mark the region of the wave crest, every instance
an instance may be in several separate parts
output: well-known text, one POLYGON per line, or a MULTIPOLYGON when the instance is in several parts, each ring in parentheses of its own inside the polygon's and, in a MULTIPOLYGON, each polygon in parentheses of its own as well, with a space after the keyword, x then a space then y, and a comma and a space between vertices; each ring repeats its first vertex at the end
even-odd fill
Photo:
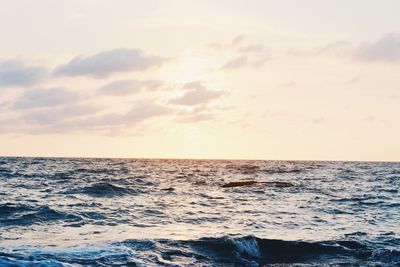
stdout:
POLYGON ((8 203, 0 205, 0 224, 7 225, 15 225, 19 226, 30 225, 40 223, 48 223, 52 221, 62 221, 66 223, 83 221, 81 217, 77 215, 67 213, 53 209, 48 206, 39 206, 35 207, 26 205, 15 205, 8 203))
POLYGON ((120 186, 116 185, 106 182, 99 182, 101 183, 96 183, 89 186, 86 186, 82 188, 80 188, 69 190, 64 193, 69 194, 84 194, 95 197, 111 197, 129 195, 134 195, 139 193, 139 191, 134 189, 120 186))

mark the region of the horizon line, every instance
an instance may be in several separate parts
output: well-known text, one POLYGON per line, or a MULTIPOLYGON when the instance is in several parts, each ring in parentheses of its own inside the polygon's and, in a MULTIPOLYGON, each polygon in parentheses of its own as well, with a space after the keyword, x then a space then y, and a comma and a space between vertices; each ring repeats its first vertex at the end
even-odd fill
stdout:
POLYGON ((302 162, 359 162, 382 163, 400 163, 400 161, 394 160, 349 160, 327 159, 252 159, 230 158, 189 158, 169 157, 171 158, 165 157, 118 157, 106 156, 102 157, 88 156, 42 156, 6 155, 0 155, 0 158, 33 158, 56 159, 116 159, 123 159, 130 160, 128 159, 137 160, 180 160, 215 161, 286 161, 291 162, 289 161, 302 162))

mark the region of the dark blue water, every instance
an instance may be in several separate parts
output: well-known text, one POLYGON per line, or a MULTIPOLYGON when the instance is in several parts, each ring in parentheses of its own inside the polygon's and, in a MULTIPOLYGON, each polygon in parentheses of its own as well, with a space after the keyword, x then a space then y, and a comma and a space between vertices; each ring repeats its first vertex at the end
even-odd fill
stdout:
POLYGON ((400 163, 334 162, 243 161, 106 159, 5 158, 0 158, 0 266, 238 266, 400 266, 400 163))

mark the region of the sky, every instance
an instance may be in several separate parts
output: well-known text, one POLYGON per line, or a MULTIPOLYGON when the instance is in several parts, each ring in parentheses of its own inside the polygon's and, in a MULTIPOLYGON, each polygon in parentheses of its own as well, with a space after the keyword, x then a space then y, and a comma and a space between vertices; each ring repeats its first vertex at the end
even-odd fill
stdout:
POLYGON ((342 0, 332 1, 310 0, 297 1, 281 0, 200 0, 139 1, 127 0, 20 0, 0 1, 0 155, 7 156, 170 158, 248 159, 283 160, 353 160, 400 161, 400 21, 398 0, 342 0))

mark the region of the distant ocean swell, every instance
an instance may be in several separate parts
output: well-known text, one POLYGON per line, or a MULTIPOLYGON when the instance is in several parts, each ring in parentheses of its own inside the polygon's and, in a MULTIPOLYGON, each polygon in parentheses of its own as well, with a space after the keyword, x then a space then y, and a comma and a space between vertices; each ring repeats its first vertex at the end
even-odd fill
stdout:
POLYGON ((33 247, 25 246, 11 250, 3 249, 0 253, 0 265, 21 266, 41 265, 46 266, 74 266, 85 265, 108 266, 185 266, 189 265, 198 266, 253 266, 274 265, 281 266, 297 264, 304 266, 316 266, 316 264, 330 264, 340 266, 346 266, 350 265, 357 266, 400 266, 400 251, 395 249, 374 249, 357 241, 345 240, 313 242, 275 240, 269 239, 262 239, 251 236, 239 237, 229 236, 218 238, 203 238, 196 240, 181 241, 165 240, 129 240, 105 244, 101 246, 85 245, 61 249, 56 247, 33 247))

